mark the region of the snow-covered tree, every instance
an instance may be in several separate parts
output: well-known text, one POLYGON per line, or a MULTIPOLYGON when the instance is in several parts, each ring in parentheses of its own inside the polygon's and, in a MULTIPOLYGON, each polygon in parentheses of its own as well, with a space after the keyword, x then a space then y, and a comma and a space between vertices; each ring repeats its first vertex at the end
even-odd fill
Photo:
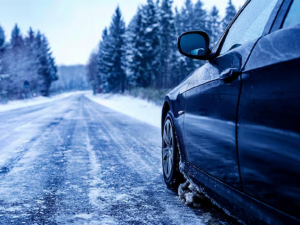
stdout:
POLYGON ((30 64, 35 72, 37 79, 32 82, 38 92, 44 96, 49 96, 49 89, 52 82, 58 79, 57 74, 57 69, 55 63, 54 57, 52 55, 47 38, 38 31, 36 37, 30 29, 29 32, 29 37, 25 41, 28 45, 25 46, 28 47, 29 54, 33 56, 31 60, 30 64))
POLYGON ((160 76, 158 68, 159 68, 160 64, 158 57, 157 57, 159 53, 160 48, 159 43, 160 45, 159 34, 160 34, 159 25, 158 10, 156 6, 153 1, 154 0, 148 0, 147 5, 143 6, 142 11, 142 22, 144 23, 145 41, 145 60, 146 64, 145 71, 146 74, 149 79, 149 85, 156 86, 158 85, 158 83, 160 76))
POLYGON ((2 49, 4 45, 5 41, 5 34, 3 29, 0 25, 0 49, 2 49))
POLYGON ((25 47, 23 51, 24 51, 24 58, 23 58, 25 65, 26 73, 25 77, 22 78, 30 83, 30 90, 31 91, 35 94, 39 93, 39 89, 38 84, 39 76, 37 72, 38 70, 39 64, 39 60, 38 56, 39 54, 39 50, 37 44, 36 36, 34 31, 33 31, 31 27, 28 32, 28 36, 24 38, 25 47))
POLYGON ((210 30, 210 44, 212 48, 215 45, 219 38, 221 34, 221 25, 219 15, 219 10, 215 7, 217 6, 213 6, 213 7, 209 15, 209 22, 208 22, 210 30))
POLYGON ((98 54, 96 52, 92 52, 89 59, 87 66, 87 77, 89 81, 92 86, 94 96, 98 91, 98 86, 99 86, 97 77, 98 75, 98 54))
POLYGON ((0 80, 0 93, 6 93, 7 99, 12 99, 28 97, 30 95, 37 95, 41 94, 47 96, 49 95, 49 89, 52 82, 58 79, 57 74, 57 69, 55 64, 55 60, 51 53, 49 45, 44 35, 39 32, 35 35, 35 32, 30 28, 27 36, 23 37, 17 23, 11 33, 10 42, 4 45, 1 45, 0 53, 0 73, 5 75, 6 79, 2 83, 0 80))
POLYGON ((107 75, 110 69, 110 65, 109 65, 105 62, 109 62, 111 58, 108 51, 109 47, 109 37, 107 28, 105 26, 105 28, 102 33, 102 39, 99 44, 98 48, 97 59, 97 67, 93 81, 91 83, 97 90, 97 92, 101 92, 109 90, 109 85, 107 79, 107 75))
POLYGON ((16 23, 12 31, 11 36, 10 44, 13 49, 19 48, 23 47, 24 42, 23 38, 21 34, 21 32, 17 24, 16 23))
POLYGON ((131 28, 128 33, 127 31, 128 39, 130 42, 126 50, 128 62, 127 63, 127 78, 130 85, 137 86, 142 86, 144 87, 148 85, 147 82, 148 78, 145 70, 146 66, 145 55, 146 57, 145 34, 144 32, 145 26, 142 16, 143 17, 141 8, 139 8, 137 13, 132 24, 131 28))
POLYGON ((206 10, 203 9, 203 5, 202 1, 198 0, 194 6, 193 23, 192 30, 199 30, 207 32, 209 35, 209 28, 207 23, 208 17, 207 19, 207 14, 206 10))
POLYGON ((117 92, 121 91, 123 93, 125 89, 126 80, 124 60, 125 53, 124 42, 125 24, 119 7, 117 7, 113 16, 111 24, 109 30, 109 34, 107 38, 107 42, 104 51, 101 52, 110 58, 108 60, 104 60, 103 63, 107 71, 104 75, 103 79, 106 83, 104 92, 117 92))
POLYGON ((0 102, 2 102, 4 100, 2 99, 6 92, 7 80, 8 76, 6 73, 6 70, 4 61, 5 45, 5 35, 4 31, 0 25, 0 102))
POLYGON ((234 17, 235 16, 237 12, 235 6, 233 5, 231 0, 229 0, 228 5, 226 9, 226 13, 224 19, 222 21, 222 32, 224 31, 234 17))
POLYGON ((3 60, 4 49, 5 39, 5 34, 3 29, 0 25, 0 74, 2 74, 4 69, 3 60))
POLYGON ((160 87, 166 88, 170 86, 170 84, 169 86, 171 80, 174 75, 171 70, 172 64, 176 62, 170 60, 172 59, 175 53, 176 45, 176 39, 177 41, 175 26, 173 13, 172 9, 172 5, 173 1, 171 0, 163 0, 161 4, 160 11, 160 49, 159 53, 160 61, 160 72, 162 79, 160 87))
POLYGON ((178 36, 182 33, 191 30, 201 30, 207 32, 210 37, 212 47, 218 39, 222 31, 222 28, 228 24, 236 12, 231 0, 226 10, 226 16, 222 21, 219 17, 219 12, 215 5, 209 13, 203 8, 203 4, 201 0, 197 0, 195 4, 190 0, 186 0, 180 10, 175 7, 175 16, 173 13, 172 0, 155 0, 147 0, 147 4, 141 5, 134 16, 126 29, 119 8, 117 8, 113 16, 109 31, 104 30, 97 54, 97 71, 93 82, 96 82, 100 90, 106 92, 111 92, 124 91, 125 88, 138 87, 144 87, 167 88, 173 87, 193 71, 205 62, 191 59, 183 56, 178 52, 176 44, 178 36))
POLYGON ((57 70, 55 64, 53 57, 52 59, 52 54, 50 51, 49 44, 47 38, 43 35, 41 40, 39 60, 40 60, 40 64, 38 70, 38 74, 42 77, 41 94, 45 96, 49 96, 49 89, 51 85, 51 82, 58 79, 56 75, 57 70))
POLYGON ((157 85, 157 81, 159 80, 159 59, 157 56, 159 53, 160 46, 159 37, 160 33, 159 26, 159 22, 157 16, 157 9, 155 5, 152 0, 148 0, 147 4, 139 8, 137 13, 131 22, 128 28, 126 33, 127 43, 126 48, 127 70, 127 75, 128 81, 130 86, 136 86, 147 87, 151 85, 157 85))
POLYGON ((191 0, 186 0, 182 8, 181 9, 181 14, 180 16, 181 20, 180 27, 176 28, 180 30, 180 34, 181 33, 189 31, 194 30, 195 25, 194 23, 196 10, 194 10, 194 6, 191 0))

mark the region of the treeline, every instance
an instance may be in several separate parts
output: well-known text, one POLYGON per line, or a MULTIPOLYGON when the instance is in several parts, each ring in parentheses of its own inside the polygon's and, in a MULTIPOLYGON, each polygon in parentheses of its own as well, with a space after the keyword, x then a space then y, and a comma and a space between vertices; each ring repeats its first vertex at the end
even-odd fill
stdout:
POLYGON ((49 44, 45 36, 39 32, 34 32, 30 27, 27 36, 23 37, 19 28, 16 24, 11 33, 10 41, 6 43, 4 31, 0 25, 0 101, 5 101, 9 100, 26 98, 39 95, 48 96, 49 94, 49 89, 52 82, 58 79, 57 73, 57 69, 54 58, 50 50, 49 44))
POLYGON ((82 65, 73 65, 71 66, 59 66, 58 69, 57 75, 59 76, 59 80, 55 82, 52 84, 50 89, 51 93, 58 93, 74 91, 91 89, 87 79, 86 74, 86 66, 82 65))
POLYGON ((226 9, 226 14, 224 18, 220 18, 218 9, 214 6, 210 11, 206 11, 201 0, 193 4, 191 0, 186 0, 181 9, 175 8, 175 13, 173 10, 172 0, 165 0, 155 2, 148 0, 146 4, 139 7, 136 14, 126 28, 119 6, 115 11, 109 29, 104 28, 98 51, 91 54, 88 64, 88 78, 93 87, 94 93, 99 92, 124 92, 125 88, 129 90, 135 87, 168 88, 174 87, 190 73, 203 64, 202 61, 190 59, 181 55, 177 50, 176 44, 178 36, 185 31, 196 30, 202 30, 208 33, 211 39, 211 47, 217 41, 220 35, 235 15, 236 9, 230 0, 226 9))

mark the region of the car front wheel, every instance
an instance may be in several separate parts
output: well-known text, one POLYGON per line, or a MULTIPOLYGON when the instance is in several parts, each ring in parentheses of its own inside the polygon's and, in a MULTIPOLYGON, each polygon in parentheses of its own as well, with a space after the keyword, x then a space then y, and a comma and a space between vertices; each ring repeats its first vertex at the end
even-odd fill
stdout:
POLYGON ((180 173, 179 168, 179 159, 180 161, 179 153, 176 140, 175 131, 172 118, 170 114, 169 112, 164 122, 162 136, 162 161, 163 173, 165 182, 169 188, 176 190, 183 179, 183 175, 180 173))

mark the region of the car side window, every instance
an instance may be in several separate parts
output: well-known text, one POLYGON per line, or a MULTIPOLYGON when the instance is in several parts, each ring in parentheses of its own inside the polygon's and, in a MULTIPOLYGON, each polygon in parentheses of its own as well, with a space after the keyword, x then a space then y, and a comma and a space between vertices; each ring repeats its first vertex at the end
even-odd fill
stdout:
POLYGON ((296 23, 300 23, 300 1, 298 0, 294 0, 290 8, 285 20, 283 24, 283 28, 286 27, 292 26, 298 24, 296 23))
POLYGON ((251 0, 235 21, 230 28, 223 45, 220 54, 223 54, 230 50, 246 43, 249 41, 254 40, 260 37, 263 33, 264 29, 275 6, 278 0, 263 0, 265 1, 257 0, 251 0))

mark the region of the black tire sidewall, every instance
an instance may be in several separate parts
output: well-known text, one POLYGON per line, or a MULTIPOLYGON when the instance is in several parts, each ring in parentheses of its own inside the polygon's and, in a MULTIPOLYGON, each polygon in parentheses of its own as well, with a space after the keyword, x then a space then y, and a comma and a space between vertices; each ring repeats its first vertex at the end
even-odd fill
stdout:
MULTIPOLYGON (((177 155, 177 142, 175 133, 175 129, 172 117, 170 113, 168 112, 163 125, 163 130, 164 128, 164 126, 167 120, 170 120, 172 128, 173 136, 173 161, 171 173, 168 179, 165 175, 165 174, 163 166, 163 150, 162 153, 162 164, 163 174, 165 182, 169 188, 174 188, 175 184, 176 186, 176 181, 178 176, 177 167, 177 160, 178 162, 177 155)), ((164 146, 164 141, 162 137, 162 150, 164 146)), ((162 134, 163 136, 163 133, 162 134)))

